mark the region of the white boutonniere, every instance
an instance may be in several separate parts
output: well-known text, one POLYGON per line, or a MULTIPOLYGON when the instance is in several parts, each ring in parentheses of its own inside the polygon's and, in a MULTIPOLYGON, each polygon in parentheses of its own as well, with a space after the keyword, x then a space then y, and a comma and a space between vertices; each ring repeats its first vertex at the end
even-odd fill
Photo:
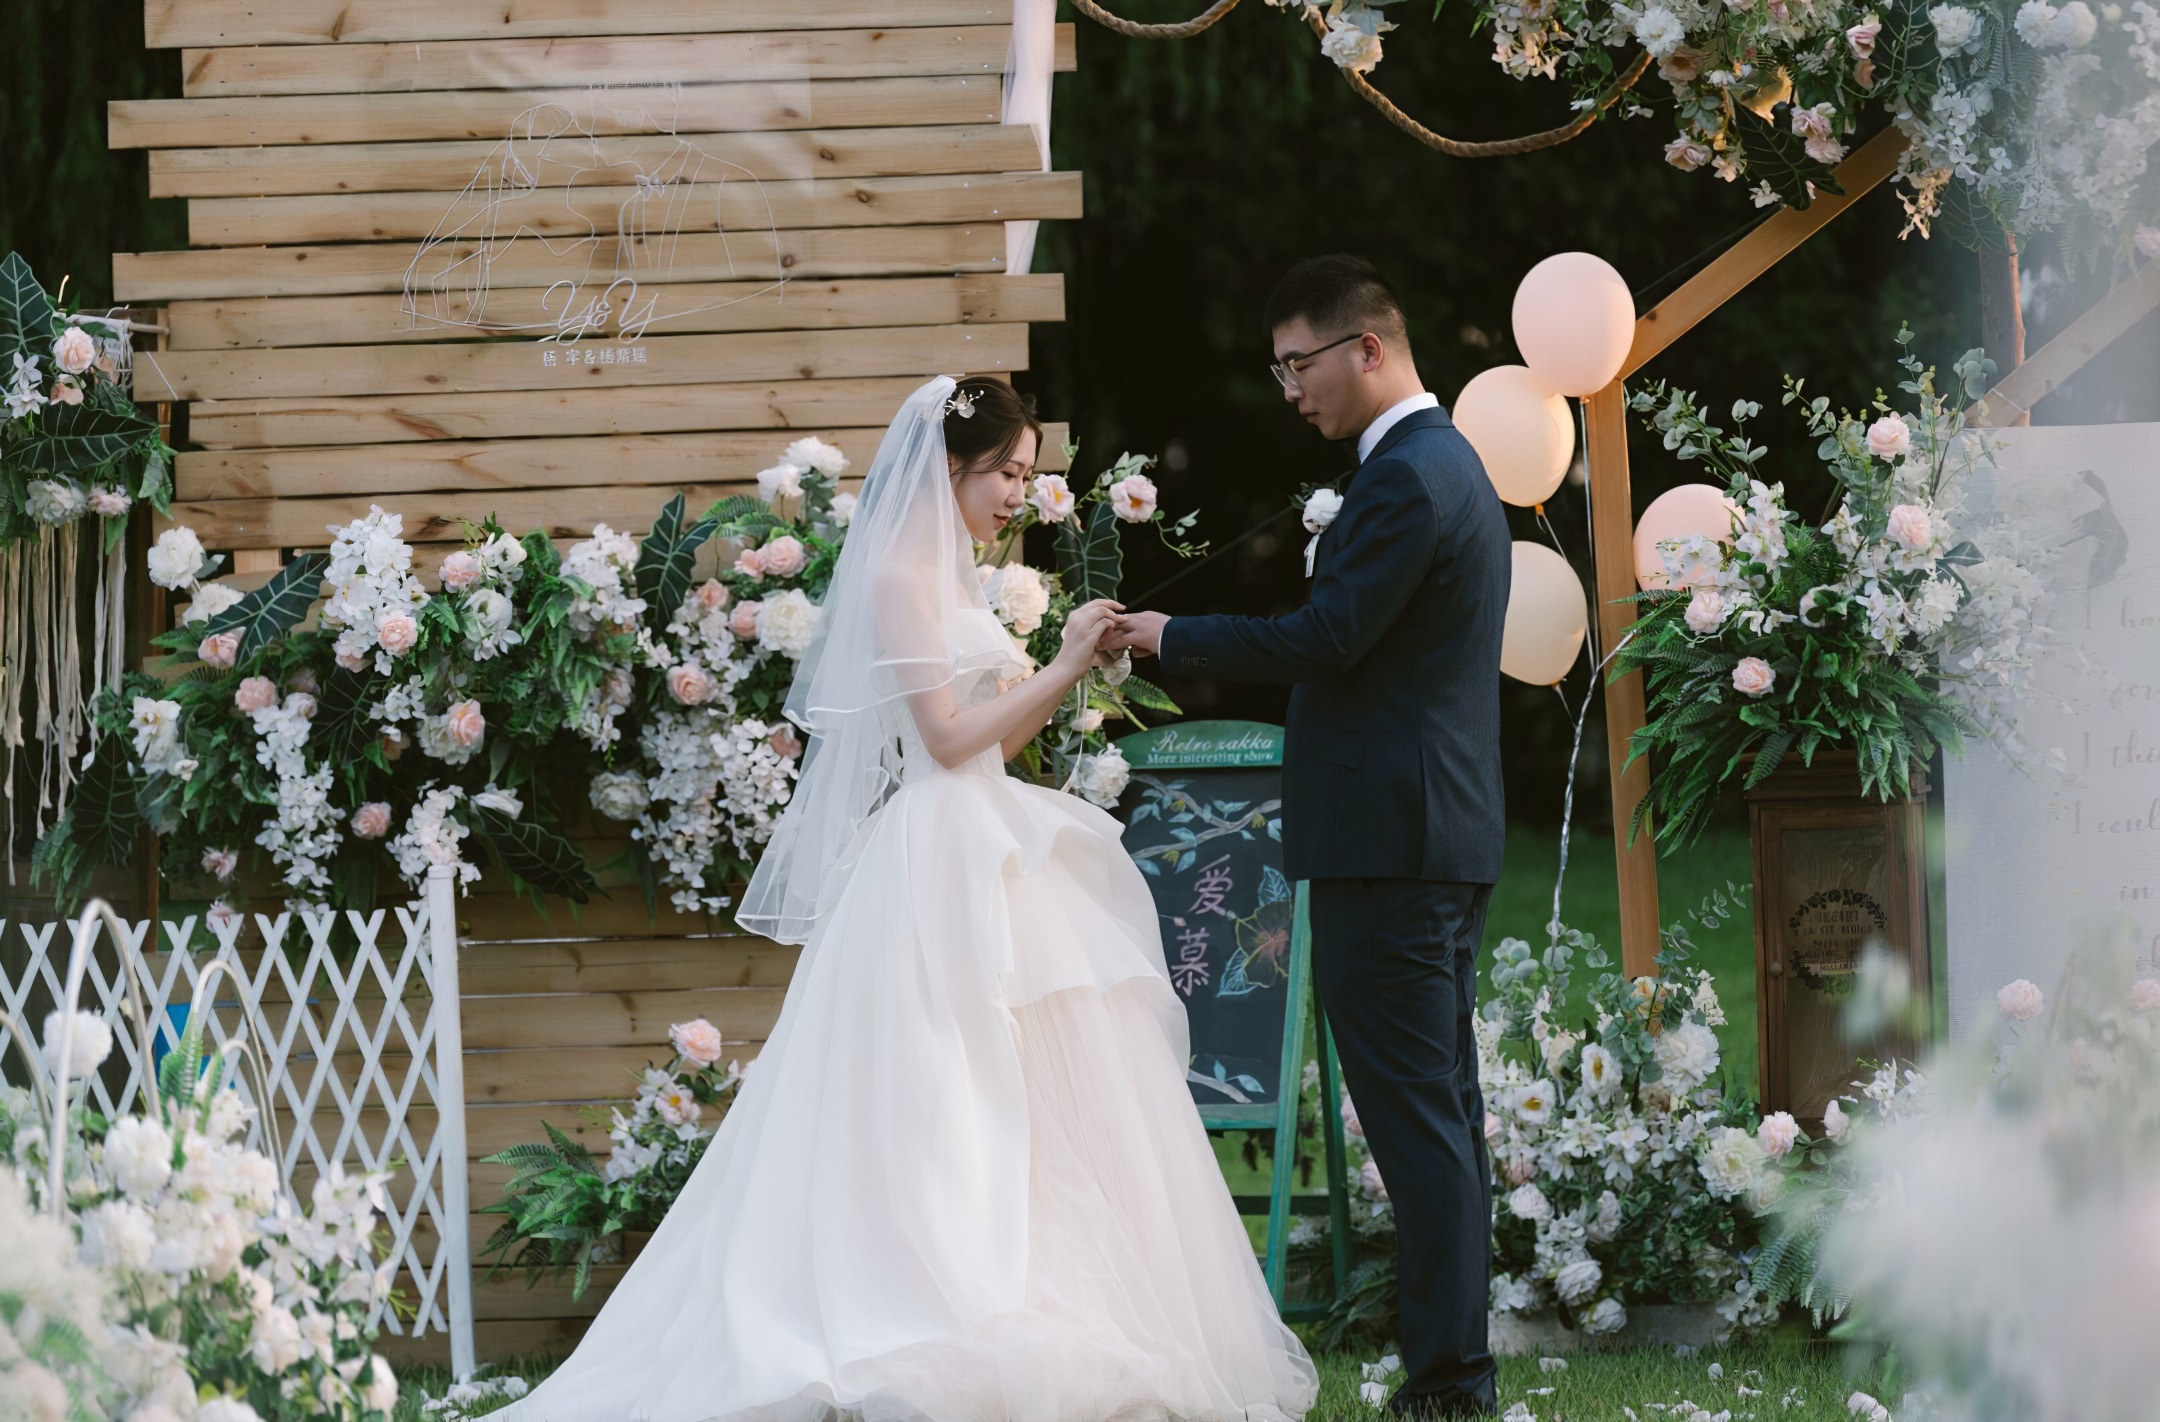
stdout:
POLYGON ((1311 491, 1305 498, 1302 514, 1302 524, 1312 536, 1305 549, 1305 572, 1308 579, 1314 575, 1316 555, 1321 535, 1332 523, 1340 512, 1344 497, 1332 488, 1322 486, 1311 491))

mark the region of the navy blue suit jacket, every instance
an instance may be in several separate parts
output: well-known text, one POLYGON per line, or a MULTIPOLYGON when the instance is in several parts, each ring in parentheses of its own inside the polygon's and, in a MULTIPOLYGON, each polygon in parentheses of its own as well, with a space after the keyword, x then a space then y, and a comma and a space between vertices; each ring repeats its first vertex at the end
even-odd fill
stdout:
POLYGON ((1295 684, 1287 713, 1283 806, 1285 869, 1294 878, 1395 878, 1492 883, 1499 879, 1504 839, 1504 799, 1499 752, 1499 656, 1511 575, 1511 544, 1502 506, 1477 456, 1443 410, 1427 408, 1400 419, 1350 478, 1339 515, 1321 537, 1308 604, 1282 617, 1176 616, 1168 621, 1159 651, 1164 670, 1234 681, 1295 684))

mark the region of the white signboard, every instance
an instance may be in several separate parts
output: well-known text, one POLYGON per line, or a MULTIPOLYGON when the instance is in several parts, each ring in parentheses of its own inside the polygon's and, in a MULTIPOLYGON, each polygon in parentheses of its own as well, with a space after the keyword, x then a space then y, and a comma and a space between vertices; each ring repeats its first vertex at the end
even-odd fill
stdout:
POLYGON ((1973 745, 1945 765, 1949 1002, 1952 1037, 1988 1031, 1997 1020, 1993 994, 2004 982, 2024 977, 2052 990, 2070 953, 2127 935, 2142 973, 2160 961, 2160 424, 2006 429, 1989 498, 1972 502, 2004 512, 2053 551, 2040 618, 2052 631, 2056 645, 2036 663, 2021 722, 2028 743, 2056 764, 2019 767, 1990 745, 1973 745))

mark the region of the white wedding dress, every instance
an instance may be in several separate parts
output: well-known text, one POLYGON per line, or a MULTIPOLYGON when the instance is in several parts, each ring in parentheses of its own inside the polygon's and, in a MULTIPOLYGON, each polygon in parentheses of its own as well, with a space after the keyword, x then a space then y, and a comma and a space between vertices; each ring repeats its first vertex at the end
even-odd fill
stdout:
MULTIPOLYGON (((569 1360, 522 1401, 496 1416, 507 1422, 811 1422, 838 1416, 884 1422, 1091 1422, 1105 1419, 1297 1419, 1315 1400, 1316 1369, 1275 1309, 1187 1089, 1188 1023, 1167 978, 1153 902, 1111 816, 1079 799, 1007 777, 995 746, 955 770, 938 766, 904 717, 898 722, 900 782, 860 825, 802 954, 776 1025, 694 1175, 569 1360)), ((977 605, 946 620, 955 703, 963 707, 998 694, 997 677, 1022 671, 995 615, 977 605)))

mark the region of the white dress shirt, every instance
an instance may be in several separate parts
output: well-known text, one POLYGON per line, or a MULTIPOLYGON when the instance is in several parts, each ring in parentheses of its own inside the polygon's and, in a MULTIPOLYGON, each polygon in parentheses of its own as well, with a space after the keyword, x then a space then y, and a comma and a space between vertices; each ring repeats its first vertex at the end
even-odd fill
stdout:
POLYGON ((1399 402, 1379 415, 1360 436, 1357 447, 1359 463, 1365 462, 1390 429, 1402 419, 1417 411, 1439 407, 1440 403, 1435 395, 1428 392, 1421 392, 1399 402))

